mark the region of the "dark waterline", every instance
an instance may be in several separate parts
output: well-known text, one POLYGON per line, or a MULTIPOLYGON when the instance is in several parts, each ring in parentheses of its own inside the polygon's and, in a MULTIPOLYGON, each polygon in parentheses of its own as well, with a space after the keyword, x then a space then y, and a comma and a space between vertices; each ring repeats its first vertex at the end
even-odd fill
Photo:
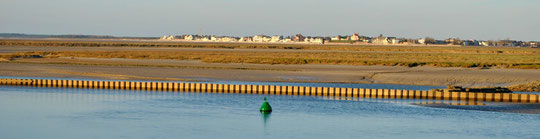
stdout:
POLYGON ((0 138, 213 138, 217 137, 222 138, 534 138, 540 136, 537 128, 540 121, 540 115, 470 110, 425 107, 411 104, 427 102, 424 100, 362 99, 352 100, 339 100, 343 98, 330 98, 306 96, 267 96, 274 110, 270 115, 262 115, 258 110, 264 95, 193 93, 172 93, 157 91, 141 91, 59 88, 47 88, 0 86, 0 138))

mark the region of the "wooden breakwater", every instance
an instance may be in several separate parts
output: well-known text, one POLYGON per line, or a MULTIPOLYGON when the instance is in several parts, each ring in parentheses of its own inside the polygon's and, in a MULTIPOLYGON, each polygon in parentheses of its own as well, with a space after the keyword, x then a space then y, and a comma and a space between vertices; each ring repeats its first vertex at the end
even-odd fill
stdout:
POLYGON ((66 80, 44 79, 0 79, 0 85, 34 86, 37 87, 56 87, 79 88, 108 89, 143 90, 166 91, 189 92, 224 93, 259 94, 280 95, 295 95, 318 96, 352 97, 371 98, 407 99, 426 99, 449 100, 476 101, 499 102, 540 103, 539 99, 540 95, 532 94, 504 93, 481 93, 459 92, 440 92, 416 90, 382 89, 352 88, 326 87, 289 86, 267 85, 249 85, 227 84, 203 83, 175 82, 170 82, 150 81, 146 82, 140 81, 101 81, 79 80, 66 80))

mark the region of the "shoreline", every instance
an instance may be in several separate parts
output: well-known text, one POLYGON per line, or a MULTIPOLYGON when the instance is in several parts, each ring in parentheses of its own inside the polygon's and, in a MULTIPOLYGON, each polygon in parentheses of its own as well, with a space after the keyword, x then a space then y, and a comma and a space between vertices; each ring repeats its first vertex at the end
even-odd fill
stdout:
POLYGON ((492 86, 505 86, 523 84, 539 80, 540 76, 540 70, 512 69, 490 69, 450 68, 418 67, 411 68, 403 67, 373 66, 349 66, 327 65, 278 65, 218 63, 202 63, 198 61, 152 60, 114 59, 98 59, 76 58, 74 59, 26 59, 16 62, 0 62, 0 76, 24 77, 79 78, 123 80, 147 80, 192 81, 205 80, 259 82, 286 82, 309 83, 341 83, 364 84, 422 85, 427 86, 445 86, 452 85, 469 87, 492 86))

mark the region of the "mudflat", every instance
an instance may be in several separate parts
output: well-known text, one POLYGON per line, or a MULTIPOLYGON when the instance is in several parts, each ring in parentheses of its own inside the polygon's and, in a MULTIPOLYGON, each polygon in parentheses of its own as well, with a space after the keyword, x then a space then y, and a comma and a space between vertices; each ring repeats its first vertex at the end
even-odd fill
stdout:
POLYGON ((422 66, 418 67, 376 66, 319 65, 310 64, 306 65, 277 65, 255 64, 221 63, 203 63, 199 61, 157 60, 87 58, 67 58, 41 59, 24 59, 0 63, 0 76, 36 77, 54 77, 108 79, 137 80, 168 80, 191 81, 218 80, 243 81, 297 82, 322 82, 345 83, 403 84, 410 85, 426 85, 441 86, 450 85, 473 86, 501 86, 526 83, 540 79, 540 70, 522 69, 487 69, 465 68, 446 68, 422 66))
MULTIPOLYGON (((255 53, 261 53, 270 52, 278 54, 282 52, 291 55, 297 52, 312 52, 316 54, 330 52, 340 53, 345 51, 327 50, 294 50, 272 49, 236 49, 202 48, 137 47, 94 47, 32 46, 0 46, 0 54, 10 54, 24 52, 60 52, 51 57, 45 54, 39 58, 16 58, 0 61, 0 76, 37 77, 54 77, 77 78, 136 80, 167 80, 190 81, 209 81, 216 80, 239 81, 299 82, 363 83, 387 84, 425 85, 442 86, 451 85, 468 86, 504 86, 516 84, 521 84, 540 80, 540 69, 517 69, 493 67, 489 68, 436 67, 432 66, 417 66, 413 67, 401 66, 373 66, 338 64, 256 64, 228 62, 204 62, 204 58, 211 57, 215 54, 227 58, 227 54, 233 53, 244 54, 248 56, 256 57, 255 53), (201 60, 191 57, 181 59, 169 58, 167 54, 187 54, 192 53, 207 53, 201 60), (130 58, 130 53, 120 53, 124 51, 129 51, 139 55, 149 52, 164 56, 158 57, 130 58), (117 52, 128 56, 123 58, 109 57, 117 52), (98 55, 101 53, 109 53, 109 55, 98 55)), ((369 53, 383 53, 389 55, 388 52, 373 51, 369 53)), ((393 53, 416 53, 414 52, 389 52, 393 53)))

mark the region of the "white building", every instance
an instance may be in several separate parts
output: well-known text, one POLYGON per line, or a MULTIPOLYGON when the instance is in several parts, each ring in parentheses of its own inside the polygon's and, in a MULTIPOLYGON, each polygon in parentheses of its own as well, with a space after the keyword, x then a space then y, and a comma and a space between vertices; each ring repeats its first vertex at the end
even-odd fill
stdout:
POLYGON ((270 41, 271 42, 281 42, 283 38, 283 36, 279 36, 275 35, 274 37, 273 35, 270 41))
POLYGON ((399 40, 394 37, 385 37, 381 35, 377 37, 372 39, 371 42, 372 43, 377 44, 381 44, 385 45, 390 44, 395 44, 399 43, 399 40))
POLYGON ((356 41, 360 40, 360 38, 359 33, 353 33, 353 36, 350 37, 350 40, 356 41))
POLYGON ((210 39, 210 41, 218 41, 218 38, 215 36, 211 36, 210 39))
POLYGON ((426 40, 424 39, 419 39, 416 41, 420 44, 425 44, 426 40))
POLYGON ((257 35, 253 37, 253 42, 268 42, 272 39, 270 37, 262 35, 257 35))
POLYGON ((239 41, 242 42, 253 42, 253 38, 251 37, 241 37, 239 41))
POLYGON ((211 38, 206 36, 204 36, 199 39, 202 41, 211 41, 211 38))
POLYGON ((233 37, 222 37, 218 39, 220 40, 218 41, 225 42, 236 42, 239 40, 237 38, 233 37))
POLYGON ((160 37, 160 40, 174 40, 174 36, 172 35, 168 35, 170 36, 164 36, 160 37))
POLYGON ((479 45, 482 46, 489 46, 489 43, 486 41, 479 41, 479 45))
POLYGON ((199 36, 189 35, 184 35, 184 38, 182 39, 187 40, 199 40, 199 36))
POLYGON ((324 40, 323 38, 315 37, 308 37, 303 40, 307 43, 311 43, 324 44, 324 40))
POLYGON ((286 38, 281 41, 283 42, 287 42, 285 43, 291 42, 295 42, 290 38, 286 38))
POLYGON ((392 44, 399 44, 400 40, 396 38, 392 38, 390 39, 391 43, 392 44))

